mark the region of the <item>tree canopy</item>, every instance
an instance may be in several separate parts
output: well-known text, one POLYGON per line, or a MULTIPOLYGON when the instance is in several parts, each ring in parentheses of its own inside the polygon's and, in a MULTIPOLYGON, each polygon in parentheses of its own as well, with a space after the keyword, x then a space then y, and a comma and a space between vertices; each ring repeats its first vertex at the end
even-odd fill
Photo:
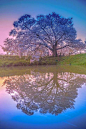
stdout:
POLYGON ((26 14, 22 16, 16 21, 14 21, 13 25, 14 27, 9 34, 10 37, 5 40, 4 47, 5 45, 4 50, 10 52, 19 53, 28 52, 30 56, 31 55, 39 53, 43 55, 48 55, 50 50, 53 56, 57 56, 58 49, 59 50, 60 50, 66 47, 79 48, 84 48, 84 46, 83 42, 79 39, 77 39, 77 33, 74 27, 73 28, 73 23, 72 18, 65 18, 54 12, 53 13, 46 15, 39 15, 35 18, 31 17, 30 15, 26 14))

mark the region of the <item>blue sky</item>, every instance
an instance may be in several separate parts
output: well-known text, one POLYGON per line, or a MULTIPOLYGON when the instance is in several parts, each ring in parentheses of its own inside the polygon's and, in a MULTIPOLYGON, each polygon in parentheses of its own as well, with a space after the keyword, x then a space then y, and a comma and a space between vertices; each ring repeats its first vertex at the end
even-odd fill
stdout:
MULTIPOLYGON (((0 0, 0 45, 3 45, 3 41, 6 39, 9 34, 10 30, 12 29, 13 25, 12 25, 14 21, 15 21, 21 16, 25 14, 29 14, 33 16, 34 17, 39 14, 48 14, 54 12, 55 12, 65 17, 73 17, 73 21, 75 29, 77 30, 77 34, 78 38, 80 38, 84 41, 86 38, 86 0, 54 0, 0 0)), ((0 53, 2 53, 2 51, 0 48, 0 53)))

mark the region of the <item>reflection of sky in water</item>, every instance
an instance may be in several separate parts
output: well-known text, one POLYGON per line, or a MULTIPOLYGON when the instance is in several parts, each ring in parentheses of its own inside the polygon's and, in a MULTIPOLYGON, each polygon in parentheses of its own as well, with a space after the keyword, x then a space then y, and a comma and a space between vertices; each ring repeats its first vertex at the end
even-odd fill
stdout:
MULTIPOLYGON (((85 82, 86 75, 81 75, 72 73, 70 78, 70 73, 68 74, 67 72, 60 75, 59 73, 57 77, 57 78, 64 79, 68 81, 68 83, 63 80, 61 81, 60 79, 60 83, 58 80, 59 83, 63 84, 62 81, 63 81, 65 85, 66 83, 69 84, 72 83, 72 89, 74 83, 75 83, 79 84, 76 86, 79 86, 74 88, 77 89, 77 95, 74 99, 74 108, 67 108, 64 110, 59 114, 57 116, 53 115, 50 113, 43 114, 42 112, 40 115, 39 110, 39 108, 35 113, 34 111, 34 115, 29 116, 24 113, 20 110, 17 110, 16 105, 17 102, 12 100, 13 99, 9 96, 12 95, 7 93, 7 91, 6 93, 4 87, 1 87, 0 92, 0 127, 3 127, 7 129, 16 128, 27 129, 29 128, 34 129, 32 128, 42 129, 42 128, 44 129, 48 127, 49 128, 53 129, 58 127, 58 129, 65 129, 69 128, 72 129, 81 128, 85 129, 86 117, 86 80, 85 82)), ((41 74, 41 76, 43 76, 48 79, 46 74, 41 74)), ((35 78, 36 77, 36 73, 32 73, 35 74, 34 77, 35 78)), ((50 76, 49 81, 50 79, 54 76, 50 76)), ((67 86, 65 89, 65 91, 67 87, 68 88, 68 85, 67 86)), ((11 78, 15 78, 13 77, 8 77, 11 78)), ((25 75, 26 77, 29 75, 25 75)), ((18 78, 16 79, 19 79, 19 75, 18 78)), ((39 81, 40 80, 36 81, 39 82, 39 81)), ((11 81, 14 82, 16 81, 11 81)), ((34 80, 36 79, 32 79, 34 80)), ((55 77, 55 74, 54 75, 55 77)), ((43 78, 42 79, 43 81, 43 78)), ((33 95, 34 97, 34 94, 33 95)))

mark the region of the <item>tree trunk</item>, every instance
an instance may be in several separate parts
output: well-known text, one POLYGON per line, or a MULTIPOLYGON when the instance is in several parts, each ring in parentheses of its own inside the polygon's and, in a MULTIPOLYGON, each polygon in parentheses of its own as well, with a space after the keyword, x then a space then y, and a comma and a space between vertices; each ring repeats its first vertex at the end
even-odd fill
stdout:
POLYGON ((19 58, 21 58, 23 54, 22 53, 20 50, 18 53, 19 58))
POLYGON ((56 57, 57 57, 57 52, 56 47, 57 46, 53 45, 53 56, 56 57))

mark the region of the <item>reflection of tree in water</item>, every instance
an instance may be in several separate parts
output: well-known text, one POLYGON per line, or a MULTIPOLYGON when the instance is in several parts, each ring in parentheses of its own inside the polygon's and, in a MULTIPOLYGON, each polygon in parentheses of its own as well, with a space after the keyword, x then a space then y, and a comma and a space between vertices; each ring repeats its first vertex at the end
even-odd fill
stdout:
POLYGON ((59 73, 55 72, 51 73, 46 73, 32 72, 31 75, 27 75, 10 77, 6 80, 5 79, 4 85, 6 85, 6 91, 11 95, 13 100, 17 102, 17 108, 22 110, 25 113, 29 115, 33 115, 35 111, 39 111, 41 113, 49 113, 57 115, 68 108, 74 108, 74 105, 75 99, 77 96, 77 88, 81 87, 82 84, 86 82, 86 75, 83 75, 71 73, 66 72, 64 73, 59 73))

